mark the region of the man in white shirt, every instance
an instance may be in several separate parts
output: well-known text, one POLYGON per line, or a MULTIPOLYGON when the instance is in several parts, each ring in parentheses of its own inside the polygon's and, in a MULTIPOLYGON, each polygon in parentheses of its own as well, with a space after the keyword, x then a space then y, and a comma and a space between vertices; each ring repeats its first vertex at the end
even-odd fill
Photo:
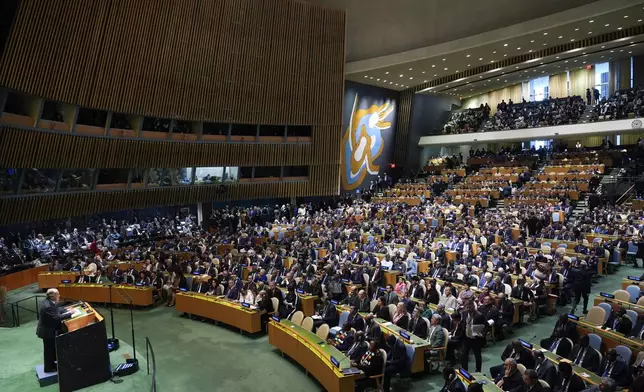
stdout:
POLYGON ((443 305, 447 310, 449 308, 456 309, 457 305, 457 298, 452 295, 452 291, 450 287, 446 287, 443 295, 439 301, 439 305, 443 305))

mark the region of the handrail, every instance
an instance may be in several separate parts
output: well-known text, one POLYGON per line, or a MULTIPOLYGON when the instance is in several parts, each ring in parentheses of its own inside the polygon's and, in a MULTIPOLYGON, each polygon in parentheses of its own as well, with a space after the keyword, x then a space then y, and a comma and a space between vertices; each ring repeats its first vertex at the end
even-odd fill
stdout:
POLYGON ((631 185, 616 201, 615 205, 622 205, 628 198, 632 193, 633 189, 634 189, 635 185, 631 185))
POLYGON ((146 356, 147 370, 148 376, 150 373, 150 355, 152 359, 152 376, 151 387, 150 392, 156 392, 156 364, 155 355, 150 341, 148 337, 145 338, 146 348, 146 356))
POLYGON ((20 312, 19 314, 20 309, 36 314, 36 319, 40 318, 39 317, 39 299, 43 299, 47 297, 43 295, 35 295, 13 302, 9 304, 11 308, 12 316, 12 323, 13 327, 20 327, 20 312), (36 302, 36 310, 29 309, 21 306, 18 304, 31 299, 36 299, 35 304, 36 302))

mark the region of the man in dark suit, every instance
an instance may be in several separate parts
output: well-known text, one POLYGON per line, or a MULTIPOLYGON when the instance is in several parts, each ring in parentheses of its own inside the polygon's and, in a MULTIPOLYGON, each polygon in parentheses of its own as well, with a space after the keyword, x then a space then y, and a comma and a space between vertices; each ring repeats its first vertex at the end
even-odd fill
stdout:
POLYGON ((574 374, 571 364, 568 362, 560 362, 558 365, 559 376, 557 381, 552 388, 553 392, 580 392, 585 389, 585 385, 582 379, 578 375, 574 374))
POLYGON ((414 276, 411 280, 411 285, 408 292, 409 292, 409 298, 423 299, 425 295, 425 292, 423 288, 419 283, 420 280, 418 276, 414 276))
POLYGON ((358 293, 358 311, 361 312, 369 312, 371 311, 370 306, 370 301, 365 290, 360 290, 358 293))
POLYGON ((370 278, 370 284, 369 282, 371 296, 379 295, 378 294, 378 289, 381 285, 383 281, 384 276, 382 271, 380 267, 380 263, 378 262, 375 267, 371 273, 370 278))
POLYGON ((504 368, 503 372, 498 375, 494 380, 496 385, 504 391, 515 392, 522 392, 524 385, 523 377, 517 367, 517 362, 512 358, 507 358, 504 362, 503 366, 504 368))
POLYGON ((462 313, 461 318, 461 322, 464 326, 465 335, 462 342, 461 365, 463 369, 468 370, 469 356, 469 352, 473 351, 475 358, 476 372, 481 372, 482 364, 482 348, 485 343, 485 338, 487 331, 487 321, 484 316, 475 309, 472 299, 465 302, 465 309, 462 313))
POLYGON ((444 385, 439 392, 465 392, 466 390, 464 385, 458 377, 453 367, 444 367, 443 370, 443 377, 445 381, 444 385))
POLYGON ((383 388, 384 392, 389 392, 390 388, 390 381, 392 376, 401 372, 404 372, 407 366, 408 359, 406 349, 404 343, 396 338, 394 335, 390 335, 387 339, 387 358, 384 376, 383 388))
POLYGON ((383 295, 386 301, 386 305, 394 304, 395 305, 399 302, 399 298, 397 294, 393 291, 393 288, 389 283, 386 287, 386 291, 383 295))
POLYGON ((535 359, 535 366, 534 370, 536 371, 539 378, 547 382, 550 386, 554 386, 556 382, 557 378, 557 369, 552 362, 545 358, 545 356, 542 351, 535 351, 533 352, 535 359))
POLYGON ((523 375, 523 380, 525 384, 525 392, 545 392, 547 389, 540 384, 538 375, 536 371, 532 369, 527 369, 523 375))
POLYGON ((611 347, 606 353, 596 374, 602 377, 607 377, 615 380, 618 387, 625 387, 630 385, 632 379, 628 365, 620 359, 617 358, 617 353, 615 349, 611 347))
POLYGON ((416 307, 413 312, 409 323, 408 330, 413 334, 423 339, 427 339, 428 329, 427 324, 424 319, 420 316, 421 312, 420 308, 416 307))
POLYGON ((595 349, 589 346, 589 338, 586 334, 579 339, 579 343, 575 345, 569 357, 569 358, 574 364, 582 367, 592 372, 597 372, 599 369, 599 355, 595 349))
POLYGON ((342 326, 342 330, 336 334, 333 343, 336 348, 340 351, 345 352, 352 346, 355 340, 355 334, 352 330, 351 326, 347 322, 342 326))
POLYGON ((359 361, 362 357, 368 350, 368 344, 365 340, 365 335, 363 331, 358 331, 355 335, 355 340, 351 347, 347 350, 346 355, 352 361, 359 361))
POLYGON ((57 289, 48 289, 46 294, 47 298, 41 302, 39 310, 39 318, 36 332, 37 336, 43 340, 44 364, 44 371, 48 373, 57 372, 55 337, 62 328, 62 321, 72 317, 72 312, 67 312, 63 313, 59 307, 60 294, 57 289))
POLYGON ((359 314, 358 310, 358 306, 352 305, 350 309, 350 311, 349 315, 347 319, 347 324, 348 324, 357 331, 364 331, 365 325, 365 323, 363 317, 359 314))
MULTIPOLYGON (((517 361, 517 363, 524 365, 528 369, 532 369, 534 366, 534 358, 531 351, 522 346, 519 340, 514 340, 509 344, 507 345, 500 358, 504 361, 509 358, 511 358, 517 361)), ((490 367, 490 374, 492 378, 496 379, 504 370, 504 364, 490 367)))
POLYGON ((445 273, 445 268, 442 267, 441 262, 437 261, 438 262, 435 262, 433 267, 430 270, 428 275, 433 278, 438 279, 442 279, 445 273))
POLYGON ((198 282, 193 282, 192 289, 193 292, 205 294, 206 293, 210 290, 210 286, 208 282, 204 279, 209 277, 207 275, 203 275, 203 278, 199 276, 196 276, 192 279, 198 279, 198 282))
POLYGON ((327 324, 331 328, 337 326, 339 318, 337 310, 334 304, 326 297, 324 297, 324 304, 322 308, 318 312, 319 320, 318 318, 314 319, 314 327, 315 329, 319 328, 322 324, 327 324))
POLYGON ((626 335, 630 333, 632 329, 632 322, 628 316, 626 316, 626 310, 624 307, 620 307, 617 311, 611 313, 610 317, 609 317, 604 326, 612 329, 618 332, 626 335))
POLYGON ((370 314, 364 317, 365 323, 365 336, 367 341, 375 340, 379 347, 382 340, 382 331, 379 325, 374 320, 374 315, 370 314))
POLYGON ((591 269, 587 268, 587 262, 582 261, 579 268, 574 268, 570 271, 573 279, 572 288, 574 292, 574 299, 570 313, 574 314, 579 303, 583 296, 583 314, 587 314, 587 309, 590 290, 591 290, 592 280, 594 273, 591 269))
POLYGON ((555 337, 548 349, 552 352, 562 357, 566 358, 569 356, 572 349, 572 346, 569 340, 563 336, 563 330, 558 328, 555 332, 555 337))

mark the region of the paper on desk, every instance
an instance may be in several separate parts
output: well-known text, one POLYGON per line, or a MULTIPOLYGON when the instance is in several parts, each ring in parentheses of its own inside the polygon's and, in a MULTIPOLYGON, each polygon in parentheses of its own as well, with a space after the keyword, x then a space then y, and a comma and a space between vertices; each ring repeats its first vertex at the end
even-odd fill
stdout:
POLYGON ((547 352, 550 350, 544 349, 546 348, 541 348, 540 351, 543 352, 547 352))
POLYGON ((385 326, 388 326, 392 324, 391 322, 386 322, 381 325, 385 326))
POLYGON ((589 378, 592 376, 585 372, 578 374, 583 378, 589 378))

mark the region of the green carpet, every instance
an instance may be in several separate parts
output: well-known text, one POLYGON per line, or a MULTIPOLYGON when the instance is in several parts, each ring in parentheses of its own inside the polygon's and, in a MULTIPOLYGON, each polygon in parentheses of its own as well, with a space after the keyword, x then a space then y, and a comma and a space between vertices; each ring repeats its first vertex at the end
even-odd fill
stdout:
MULTIPOLYGON (((157 367, 158 390, 164 392, 188 389, 195 391, 215 390, 220 391, 319 391, 323 388, 296 363, 280 355, 268 342, 268 337, 242 335, 235 329, 181 317, 173 308, 158 307, 134 311, 137 351, 141 360, 145 362, 145 337, 149 338, 154 349, 157 367)), ((41 342, 35 335, 35 315, 22 311, 20 328, 0 328, 0 368, 0 387, 1 391, 20 392, 39 390, 33 368, 41 359, 41 342)), ((555 322, 555 315, 517 328, 512 336, 505 340, 487 346, 483 352, 483 373, 489 373, 489 367, 501 363, 500 355, 506 345, 513 338, 529 339, 536 335, 535 342, 550 335, 555 322)), ((426 391, 439 390, 443 384, 440 374, 414 376, 410 381, 395 377, 392 381, 392 391, 426 391)), ((87 389, 92 391, 113 390, 149 391, 150 380, 143 365, 138 375, 125 377, 122 384, 107 383, 87 389)), ((128 309, 114 309, 116 334, 127 347, 116 353, 121 359, 113 359, 113 363, 123 362, 122 352, 131 352, 130 317, 128 309)), ((601 278, 593 287, 593 293, 603 291, 612 292, 620 287, 621 279, 628 275, 641 275, 641 270, 623 266, 616 274, 601 278)), ((11 292, 8 297, 8 303, 36 294, 37 290, 34 286, 11 292)), ((98 306, 98 311, 105 316, 109 335, 110 323, 109 311, 98 306)), ((26 301, 24 307, 35 306, 32 301, 26 301)), ((567 307, 558 309, 559 313, 569 311, 567 307)), ((475 367, 471 356, 470 368, 475 367)), ((57 387, 49 387, 45 390, 53 390, 57 387)), ((593 294, 590 301, 592 307, 593 294)))

